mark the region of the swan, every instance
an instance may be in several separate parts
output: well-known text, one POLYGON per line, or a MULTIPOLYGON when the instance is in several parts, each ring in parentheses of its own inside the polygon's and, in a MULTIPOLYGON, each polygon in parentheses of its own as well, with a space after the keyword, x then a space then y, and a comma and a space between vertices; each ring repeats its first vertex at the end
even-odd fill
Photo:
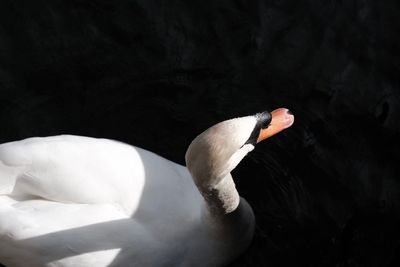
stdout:
POLYGON ((138 266, 142 267, 163 266, 225 266, 246 249, 252 240, 255 221, 251 207, 238 193, 230 173, 247 154, 252 151, 257 143, 293 125, 294 117, 288 109, 280 108, 270 112, 263 112, 255 115, 226 120, 211 127, 196 137, 189 146, 185 155, 186 167, 177 164, 146 150, 113 140, 69 135, 30 138, 0 145, 0 262, 9 267, 20 266, 60 266, 64 267, 103 266, 138 266))

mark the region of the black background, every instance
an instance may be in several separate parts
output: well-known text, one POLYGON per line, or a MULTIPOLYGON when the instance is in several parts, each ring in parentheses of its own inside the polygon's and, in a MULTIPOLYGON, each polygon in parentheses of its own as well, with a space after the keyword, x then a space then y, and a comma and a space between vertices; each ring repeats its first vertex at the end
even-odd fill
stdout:
POLYGON ((257 220, 256 234, 250 249, 231 266, 400 266, 400 231, 399 226, 400 186, 398 161, 400 157, 399 146, 400 2, 395 0, 298 1, 223 1, 81 0, 17 1, 1 0, 0 8, 0 143, 35 136, 45 136, 65 133, 117 139, 152 151, 183 165, 186 147, 197 134, 215 123, 226 119, 281 107, 290 108, 296 117, 295 124, 289 130, 260 144, 234 171, 238 190, 252 204, 257 220))

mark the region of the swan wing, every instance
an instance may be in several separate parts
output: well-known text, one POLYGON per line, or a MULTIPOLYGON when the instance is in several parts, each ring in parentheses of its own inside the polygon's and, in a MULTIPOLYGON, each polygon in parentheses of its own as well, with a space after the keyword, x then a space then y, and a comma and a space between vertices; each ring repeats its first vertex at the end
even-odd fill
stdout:
POLYGON ((152 252, 174 254, 175 248, 170 249, 172 240, 180 240, 186 231, 193 228, 201 215, 202 199, 193 182, 186 168, 167 160, 148 151, 112 140, 73 136, 54 136, 56 137, 32 138, 0 145, 0 258, 12 266, 22 266, 28 259, 32 266, 52 266, 52 262, 63 263, 59 266, 113 266, 111 262, 124 261, 124 257, 137 260, 139 266, 153 266, 145 261, 153 260, 152 252))
POLYGON ((145 181, 145 174, 141 154, 137 148, 112 140, 73 136, 54 136, 56 137, 32 138, 0 145, 0 194, 4 194, 21 199, 40 198, 59 202, 70 203, 110 203, 121 204, 124 209, 133 211, 139 200, 145 181))
POLYGON ((23 200, 39 198, 62 203, 95 204, 114 204, 130 215, 135 213, 149 219, 162 216, 187 218, 191 214, 197 215, 201 207, 202 199, 187 169, 179 165, 146 150, 113 140, 67 135, 39 138, 32 138, 0 145, 0 195, 6 195, 16 199, 23 200))

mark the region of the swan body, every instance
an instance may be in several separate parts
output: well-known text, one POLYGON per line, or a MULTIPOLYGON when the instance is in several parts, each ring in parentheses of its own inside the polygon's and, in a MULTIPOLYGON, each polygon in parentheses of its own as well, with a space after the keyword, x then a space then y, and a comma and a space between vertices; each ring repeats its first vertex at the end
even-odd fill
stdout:
POLYGON ((257 117, 249 116, 217 124, 197 137, 190 146, 186 155, 187 167, 172 162, 146 150, 113 140, 67 135, 39 138, 32 138, 0 145, 0 262, 8 267, 19 266, 61 266, 65 267, 106 266, 224 266, 247 248, 252 238, 254 227, 254 218, 252 210, 246 201, 238 196, 230 172, 248 152, 254 148, 254 144, 246 143, 257 125, 257 117))

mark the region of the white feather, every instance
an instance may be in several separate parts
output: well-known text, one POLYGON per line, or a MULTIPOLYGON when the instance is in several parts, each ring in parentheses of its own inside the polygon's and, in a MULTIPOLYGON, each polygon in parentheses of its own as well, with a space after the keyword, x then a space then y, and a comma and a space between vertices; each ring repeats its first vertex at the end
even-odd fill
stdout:
MULTIPOLYGON (((204 201, 186 168, 145 150, 112 140, 63 135, 43 138, 32 138, 0 145, 0 262, 10 267, 17 266, 97 266, 219 266, 229 261, 234 253, 229 251, 231 246, 211 230, 210 222, 204 218, 204 201)), ((252 147, 247 146, 227 165, 232 169, 252 147)), ((247 135, 240 132, 244 139, 247 135)))

